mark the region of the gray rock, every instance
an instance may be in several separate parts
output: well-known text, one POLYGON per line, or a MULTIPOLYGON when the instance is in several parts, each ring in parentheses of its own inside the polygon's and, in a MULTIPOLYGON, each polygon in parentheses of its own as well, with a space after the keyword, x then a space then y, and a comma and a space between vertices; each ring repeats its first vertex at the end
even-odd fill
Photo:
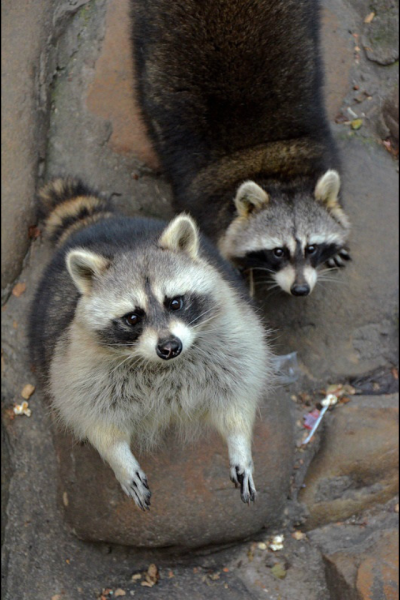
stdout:
POLYGON ((310 514, 305 526, 309 529, 334 521, 341 521, 375 504, 386 502, 398 492, 398 395, 374 398, 354 397, 349 404, 336 407, 332 413, 326 417, 326 426, 323 432, 320 450, 311 464, 305 480, 305 486, 299 494, 299 500, 307 506, 310 514))
POLYGON ((389 135, 398 145, 399 139, 399 90, 397 85, 387 97, 384 103, 383 108, 383 119, 386 126, 388 130, 389 135))
POLYGON ((261 409, 261 416, 256 425, 253 447, 256 486, 258 491, 257 502, 250 507, 243 504, 238 493, 229 480, 229 465, 225 445, 217 435, 211 434, 198 442, 182 447, 175 443, 172 432, 163 448, 139 459, 153 493, 151 511, 143 514, 136 508, 133 501, 124 495, 110 468, 104 464, 97 452, 88 445, 74 444, 69 437, 57 432, 54 439, 60 467, 60 504, 63 500, 66 519, 79 538, 92 541, 104 541, 132 546, 153 548, 162 547, 193 548, 215 544, 231 543, 254 534, 265 528, 278 527, 282 520, 293 461, 292 427, 286 398, 281 392, 278 396, 268 399, 261 409))
POLYGON ((399 52, 398 48, 399 42, 399 12, 398 3, 394 0, 377 0, 373 3, 373 7, 377 13, 372 22, 366 25, 362 41, 367 57, 372 61, 382 65, 390 65, 397 61, 399 57, 399 52))

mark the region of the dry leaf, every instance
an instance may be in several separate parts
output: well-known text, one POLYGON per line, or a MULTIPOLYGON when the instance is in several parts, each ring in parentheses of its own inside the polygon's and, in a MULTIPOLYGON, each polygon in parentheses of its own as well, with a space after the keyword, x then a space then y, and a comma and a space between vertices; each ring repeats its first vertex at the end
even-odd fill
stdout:
POLYGON ((223 572, 226 573, 230 572, 229 571, 229 568, 225 567, 224 569, 223 567, 223 572))
POLYGON ((31 410, 27 407, 29 407, 28 401, 24 401, 21 405, 15 404, 13 410, 15 415, 25 415, 29 417, 31 416, 31 410))
POLYGON ((395 507, 395 512, 398 513, 399 513, 399 505, 398 503, 395 507))
POLYGON ((391 372, 394 379, 397 380, 399 379, 399 376, 398 369, 394 368, 392 368, 391 372))
POLYGON ((370 24, 373 20, 375 16, 375 12, 371 12, 364 20, 365 25, 366 24, 370 24))
POLYGON ((36 239, 41 236, 41 232, 39 228, 35 226, 30 226, 28 230, 28 238, 31 239, 36 239))
POLYGON ((56 594, 52 596, 51 599, 52 600, 62 600, 62 594, 56 594))
POLYGON ((169 571, 168 574, 168 578, 173 578, 174 576, 174 575, 173 571, 169 571))
POLYGON ((18 298, 19 297, 25 292, 26 288, 26 284, 24 283, 19 283, 15 285, 12 291, 12 294, 16 297, 18 298))
POLYGON ((218 572, 214 574, 210 574, 209 577, 212 581, 215 581, 220 579, 220 573, 218 572))
POLYGON ((363 120, 361 119, 356 119, 352 121, 351 122, 351 129, 356 131, 360 129, 361 128, 363 124, 363 120))
POLYGON ((26 400, 27 400, 31 397, 35 390, 35 386, 34 386, 30 384, 26 384, 23 388, 21 392, 21 396, 26 400))
POLYGON ((267 545, 263 542, 262 542, 258 544, 258 549, 263 550, 267 550, 267 545))
POLYGON ((153 587, 155 584, 155 582, 153 582, 143 581, 142 583, 141 581, 141 586, 146 587, 153 587))
POLYGON ((299 541, 304 539, 306 538, 306 534, 300 531, 294 531, 296 532, 292 533, 292 536, 294 539, 299 541))
POLYGON ((114 593, 114 597, 121 597, 126 595, 126 594, 125 590, 124 590, 120 588, 116 589, 114 593))
POLYGON ((137 574, 132 575, 131 580, 134 581, 140 580, 142 577, 143 576, 139 573, 137 574))
POLYGON ((151 587, 157 583, 159 579, 159 572, 157 567, 155 564, 151 564, 149 567, 147 572, 145 576, 146 580, 146 582, 142 582, 142 585, 147 582, 150 586, 151 587))

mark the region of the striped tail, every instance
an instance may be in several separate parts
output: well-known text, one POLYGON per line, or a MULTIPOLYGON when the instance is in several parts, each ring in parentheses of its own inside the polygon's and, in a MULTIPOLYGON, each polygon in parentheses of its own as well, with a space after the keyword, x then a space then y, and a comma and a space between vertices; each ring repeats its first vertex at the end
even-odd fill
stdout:
POLYGON ((45 233, 47 238, 58 245, 62 245, 71 234, 100 220, 113 216, 115 210, 110 200, 101 198, 98 193, 90 189, 78 179, 70 178, 57 178, 46 184, 39 192, 39 217, 45 220, 45 233))

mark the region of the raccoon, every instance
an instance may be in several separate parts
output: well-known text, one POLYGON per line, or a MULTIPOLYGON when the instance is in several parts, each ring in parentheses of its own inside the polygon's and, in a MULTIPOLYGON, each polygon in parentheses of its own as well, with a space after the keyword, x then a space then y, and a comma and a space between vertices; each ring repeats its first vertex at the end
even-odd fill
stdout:
POLYGON ((145 218, 130 218, 118 214, 110 203, 78 181, 58 179, 48 184, 39 195, 47 235, 57 246, 54 256, 44 273, 32 305, 29 334, 31 357, 58 419, 81 440, 88 440, 112 468, 123 489, 143 511, 149 508, 151 495, 147 479, 131 449, 131 442, 141 450, 147 450, 157 443, 168 426, 173 425, 183 434, 201 424, 215 427, 227 442, 231 479, 241 490, 242 502, 249 503, 256 498, 251 450, 252 431, 257 404, 268 391, 271 379, 271 355, 262 323, 250 303, 240 278, 209 241, 201 236, 193 219, 185 214, 179 215, 169 223, 145 218))
POLYGON ((347 245, 351 224, 340 203, 339 158, 329 127, 323 102, 319 33, 319 0, 135 0, 131 0, 138 97, 146 124, 165 171, 171 179, 177 208, 193 215, 200 227, 218 246, 223 255, 241 269, 267 272, 283 291, 296 296, 306 296, 313 290, 320 270, 326 267, 343 267, 350 257, 347 245))

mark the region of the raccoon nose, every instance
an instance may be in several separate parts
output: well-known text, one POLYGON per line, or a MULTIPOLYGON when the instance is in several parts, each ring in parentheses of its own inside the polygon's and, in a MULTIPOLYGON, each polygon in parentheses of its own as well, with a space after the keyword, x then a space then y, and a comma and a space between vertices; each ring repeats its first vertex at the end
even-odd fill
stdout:
POLYGON ((297 296, 306 296, 310 294, 310 287, 308 284, 304 284, 298 285, 294 284, 291 288, 291 291, 292 295, 297 296))
POLYGON ((160 342, 157 346, 156 351, 158 356, 164 360, 168 360, 177 357, 181 353, 182 349, 182 342, 177 338, 173 338, 175 339, 164 340, 160 342))

